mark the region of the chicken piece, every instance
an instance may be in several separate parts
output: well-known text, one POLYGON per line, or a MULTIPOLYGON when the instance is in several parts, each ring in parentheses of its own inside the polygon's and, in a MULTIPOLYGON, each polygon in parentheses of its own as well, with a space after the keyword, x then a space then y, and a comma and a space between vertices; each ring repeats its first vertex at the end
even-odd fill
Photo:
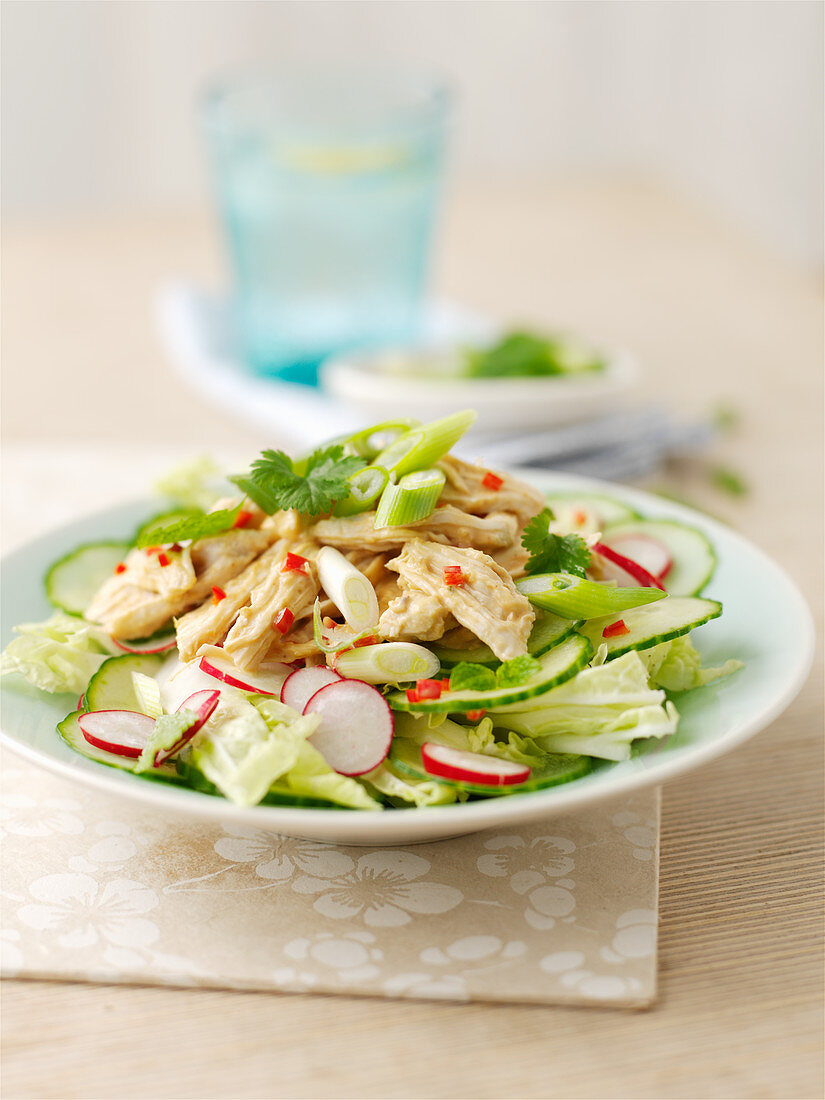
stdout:
POLYGON ((243 570, 272 541, 268 533, 256 530, 234 529, 219 535, 193 542, 187 551, 193 572, 193 583, 184 591, 160 593, 151 587, 155 575, 143 567, 130 571, 129 562, 133 554, 148 558, 144 551, 132 551, 126 561, 127 569, 109 578, 95 596, 86 614, 87 619, 98 623, 114 637, 127 639, 147 636, 210 596, 212 586, 221 586, 243 570))
POLYGON ((293 538, 298 536, 303 528, 303 518, 298 511, 291 509, 276 512, 264 519, 261 525, 263 529, 270 531, 278 538, 293 538))
POLYGON ((408 592, 426 595, 489 646, 500 660, 505 661, 527 652, 527 641, 536 615, 528 600, 517 591, 509 574, 492 558, 478 550, 447 547, 437 543, 417 539, 409 542, 398 557, 388 563, 388 568, 398 572, 403 593, 380 618, 379 629, 383 632, 385 625, 398 630, 404 609, 400 602, 408 592), (460 566, 464 582, 459 585, 445 584, 444 568, 460 566))
POLYGON ((224 586, 225 598, 217 601, 208 600, 176 621, 177 643, 181 660, 190 661, 204 644, 220 645, 233 624, 240 610, 249 603, 252 591, 266 578, 271 571, 280 568, 286 551, 291 543, 286 539, 280 539, 224 586))
POLYGON ((319 521, 311 529, 311 533, 320 542, 343 550, 369 549, 374 551, 395 550, 411 539, 422 538, 463 547, 479 547, 492 550, 510 546, 517 538, 518 522, 515 516, 504 512, 492 513, 485 517, 471 515, 452 506, 438 508, 427 517, 410 525, 379 528, 374 527, 375 512, 368 512, 345 518, 331 518, 319 521))
MULTIPOLYGON (((249 604, 241 609, 224 642, 224 650, 240 668, 253 669, 265 658, 272 644, 274 623, 280 612, 286 609, 292 613, 295 622, 310 612, 319 590, 319 583, 316 569, 312 561, 305 571, 291 570, 284 573, 277 562, 287 554, 284 548, 265 578, 252 590, 249 604)), ((305 537, 290 545, 291 552, 310 558, 317 548, 315 541, 305 537)))
POLYGON ((501 484, 497 489, 484 485, 484 480, 492 471, 483 467, 465 462, 451 455, 447 455, 438 463, 448 479, 439 500, 439 506, 452 505, 474 515, 484 516, 494 512, 505 512, 515 514, 522 529, 530 518, 546 507, 546 500, 540 492, 528 484, 505 473, 496 472, 495 476, 501 479, 501 484))
POLYGON ((192 587, 196 579, 189 548, 179 551, 166 550, 162 557, 155 547, 150 554, 144 549, 132 549, 124 559, 125 569, 109 577, 97 592, 87 612, 87 617, 95 621, 103 621, 113 608, 119 608, 122 599, 135 609, 139 604, 139 591, 172 599, 192 587), (121 598, 121 591, 127 593, 121 598))
POLYGON ((311 617, 307 617, 299 623, 295 624, 288 634, 282 638, 276 632, 272 632, 272 638, 270 646, 265 655, 265 662, 274 661, 290 664, 295 661, 310 658, 321 657, 320 663, 325 663, 325 656, 315 642, 313 626, 311 617))
POLYGON ((403 579, 401 585, 402 593, 392 600, 379 618, 378 633, 382 638, 394 640, 424 641, 440 639, 452 621, 449 610, 434 596, 426 592, 405 585, 403 579))
POLYGON ((525 572, 525 567, 530 555, 519 542, 514 542, 511 546, 492 552, 491 557, 509 573, 512 577, 517 578, 523 576, 525 572))

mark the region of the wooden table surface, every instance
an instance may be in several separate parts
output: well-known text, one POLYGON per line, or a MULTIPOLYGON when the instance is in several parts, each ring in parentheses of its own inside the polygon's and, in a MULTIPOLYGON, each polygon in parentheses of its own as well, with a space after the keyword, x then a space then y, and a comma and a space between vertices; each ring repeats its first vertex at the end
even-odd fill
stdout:
MULTIPOLYGON (((664 797, 659 1004, 647 1011, 444 1004, 28 982, 3 983, 4 1098, 491 1097, 822 1097, 822 755, 821 676, 817 670, 786 714, 742 749, 666 787, 664 797)), ((816 277, 785 264, 700 208, 636 180, 585 180, 456 187, 444 229, 438 285, 451 298, 502 317, 569 326, 633 348, 645 366, 647 396, 692 414, 722 402, 735 404, 742 422, 717 448, 716 457, 745 471, 752 491, 739 501, 712 491, 698 469, 674 470, 668 482, 728 520, 786 566, 818 612, 822 602, 822 437, 821 288, 816 277)), ((155 341, 150 309, 156 282, 177 272, 215 281, 221 261, 208 219, 189 214, 9 226, 5 231, 3 297, 4 437, 7 442, 102 440, 141 443, 169 439, 202 447, 273 444, 222 418, 170 377, 155 341)))

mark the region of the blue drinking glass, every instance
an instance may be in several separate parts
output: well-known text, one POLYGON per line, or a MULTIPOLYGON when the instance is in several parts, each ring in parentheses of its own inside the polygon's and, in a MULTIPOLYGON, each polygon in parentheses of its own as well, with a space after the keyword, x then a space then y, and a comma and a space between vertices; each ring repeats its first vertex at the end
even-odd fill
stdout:
POLYGON ((255 372, 315 385, 319 363, 332 353, 414 340, 420 327, 451 99, 444 82, 422 73, 361 67, 347 71, 256 73, 209 89, 204 101, 204 119, 234 276, 237 329, 244 359, 255 372))

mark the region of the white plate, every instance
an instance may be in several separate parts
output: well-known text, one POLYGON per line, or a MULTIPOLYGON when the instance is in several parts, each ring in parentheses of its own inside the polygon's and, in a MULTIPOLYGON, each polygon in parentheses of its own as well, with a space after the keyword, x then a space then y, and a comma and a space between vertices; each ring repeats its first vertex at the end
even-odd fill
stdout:
MULTIPOLYGON (((681 519, 704 530, 715 546, 720 564, 705 594, 724 601, 724 615, 695 632, 698 645, 710 663, 720 663, 730 656, 740 658, 747 666, 725 682, 680 695, 677 704, 682 716, 678 732, 665 741, 638 743, 629 762, 602 765, 580 780, 547 790, 449 806, 379 813, 267 806, 240 808, 222 799, 185 789, 161 785, 93 762, 71 751, 55 733, 55 725, 77 702, 70 696, 48 696, 10 677, 3 695, 2 739, 12 750, 76 783, 155 805, 159 810, 334 843, 369 845, 409 844, 544 819, 670 779, 692 769, 735 747, 773 721, 791 702, 807 676, 813 653, 814 632, 810 614, 795 585, 777 565, 751 544, 717 522, 672 503, 638 492, 582 478, 520 473, 547 491, 581 490, 609 494, 652 517, 681 519)), ((44 619, 50 612, 41 584, 47 565, 77 544, 101 538, 128 536, 143 519, 157 510, 157 501, 134 502, 79 520, 23 547, 3 560, 2 645, 8 644, 14 623, 44 619)))

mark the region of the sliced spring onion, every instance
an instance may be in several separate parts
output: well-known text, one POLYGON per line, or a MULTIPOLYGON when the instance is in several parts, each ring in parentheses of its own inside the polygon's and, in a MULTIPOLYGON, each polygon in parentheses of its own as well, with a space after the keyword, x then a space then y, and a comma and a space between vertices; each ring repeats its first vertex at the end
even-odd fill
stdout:
POLYGON ((421 427, 421 422, 411 418, 402 418, 383 422, 362 430, 349 437, 338 440, 345 443, 355 454, 372 459, 376 458, 378 454, 402 435, 413 429, 421 427))
POLYGON ((316 555, 316 565, 321 586, 342 614, 348 626, 357 633, 377 626, 379 616, 378 600, 374 589, 368 578, 333 547, 325 546, 316 555))
POLYGON ((379 466, 371 466, 358 471, 348 479, 349 489, 349 495, 335 506, 334 511, 335 516, 348 516, 372 509, 387 485, 389 478, 387 470, 379 466))
POLYGON ((418 644, 405 642, 387 642, 352 649, 340 654, 335 663, 335 669, 346 678, 359 679, 371 684, 391 684, 430 678, 438 672, 439 662, 432 651, 418 644))
POLYGON ((131 671, 131 677, 134 691, 139 707, 143 713, 154 719, 159 718, 163 713, 160 691, 160 686, 154 678, 138 671, 131 671))
POLYGON ((536 606, 565 618, 574 619, 589 619, 620 612, 664 598, 667 594, 660 589, 648 587, 622 587, 608 586, 564 572, 549 574, 538 574, 516 581, 516 588, 536 606))
POLYGON ((320 650, 329 656, 354 646, 363 638, 367 637, 374 631, 374 627, 369 627, 357 633, 352 632, 348 627, 340 627, 336 629, 337 640, 333 641, 329 640, 329 634, 324 632, 320 609, 320 600, 316 599, 313 611, 313 631, 315 643, 320 650))
POLYGON ((404 475, 397 484, 390 483, 386 485, 376 511, 375 527, 379 528, 409 524, 425 518, 433 511, 445 485, 446 479, 444 472, 438 469, 417 471, 404 475))
POLYGON ((408 473, 431 467, 448 452, 476 420, 477 415, 474 410, 465 410, 408 431, 379 453, 375 462, 399 478, 408 473))

